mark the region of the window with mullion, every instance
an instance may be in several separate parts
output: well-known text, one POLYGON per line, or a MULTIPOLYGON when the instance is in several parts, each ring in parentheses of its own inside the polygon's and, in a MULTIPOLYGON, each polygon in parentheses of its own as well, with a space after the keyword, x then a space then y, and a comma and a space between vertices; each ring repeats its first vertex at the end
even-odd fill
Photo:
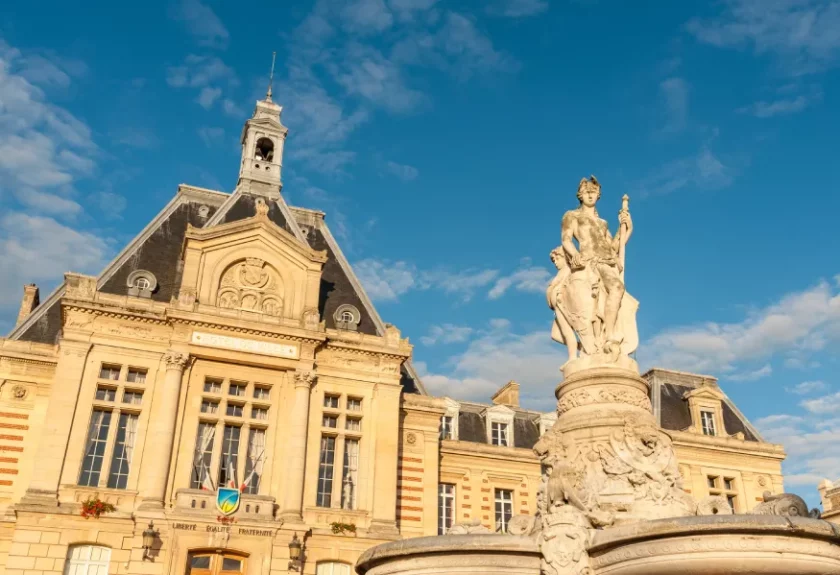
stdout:
POLYGON ((319 460, 319 470, 316 500, 316 506, 331 508, 335 458, 336 438, 332 436, 322 436, 321 441, 319 460))
POLYGON ((701 417, 701 421, 702 431, 704 435, 711 436, 715 436, 716 434, 715 424, 714 417, 714 412, 704 410, 700 412, 701 417))
POLYGON ((106 449, 112 414, 111 410, 94 409, 91 417, 79 481, 79 485, 94 487, 98 485, 106 449))
POLYGON ((216 423, 203 422, 199 422, 194 453, 193 467, 190 487, 194 489, 213 489, 211 474, 211 468, 216 427, 216 423))
POLYGON ((136 436, 138 417, 136 414, 122 412, 119 416, 116 441, 111 461, 111 466, 107 484, 107 488, 126 489, 127 483, 136 436))
POLYGON ((501 422, 491 422, 491 444, 499 446, 508 446, 508 424, 501 422))
POLYGON ((265 457, 265 440, 266 434, 265 429, 257 428, 251 428, 249 434, 248 447, 245 470, 244 487, 243 492, 250 494, 255 494, 259 493, 260 482, 262 474, 265 457))
POLYGON ((455 484, 439 484, 439 510, 438 535, 445 535, 453 525, 454 521, 455 495, 455 484))
POLYGON ((510 490, 497 489, 495 493, 495 510, 496 532, 507 533, 509 522, 513 514, 513 492, 510 490))
POLYGON ((236 475, 238 470, 241 427, 232 425, 225 425, 222 440, 222 450, 219 464, 218 487, 237 487, 237 479, 236 475))

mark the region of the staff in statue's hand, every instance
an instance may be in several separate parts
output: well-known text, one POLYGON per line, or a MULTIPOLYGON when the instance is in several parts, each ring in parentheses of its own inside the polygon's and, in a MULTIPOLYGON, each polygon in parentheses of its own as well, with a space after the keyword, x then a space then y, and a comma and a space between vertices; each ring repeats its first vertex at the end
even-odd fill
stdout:
POLYGON ((625 246, 632 232, 633 228, 632 220, 629 211, 629 197, 626 193, 622 198, 622 207, 619 213, 618 255, 618 264, 620 275, 622 280, 624 279, 625 259, 625 246))

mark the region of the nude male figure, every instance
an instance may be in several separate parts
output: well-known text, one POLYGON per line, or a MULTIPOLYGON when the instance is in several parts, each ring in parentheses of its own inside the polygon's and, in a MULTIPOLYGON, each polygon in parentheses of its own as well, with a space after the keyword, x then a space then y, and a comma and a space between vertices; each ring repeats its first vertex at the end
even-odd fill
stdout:
MULTIPOLYGON (((620 275, 621 271, 618 256, 620 245, 620 234, 612 237, 605 221, 599 217, 595 206, 601 195, 600 183, 593 177, 580 181, 577 193, 580 204, 577 209, 568 211, 563 217, 561 229, 562 245, 566 253, 573 272, 587 268, 600 279, 606 293, 604 312, 605 351, 609 353, 612 347, 620 343, 615 337, 615 328, 620 305, 625 291, 625 287, 620 275)), ((619 215, 619 228, 626 226, 624 241, 626 242, 632 234, 633 226, 629 212, 623 210, 619 215)))

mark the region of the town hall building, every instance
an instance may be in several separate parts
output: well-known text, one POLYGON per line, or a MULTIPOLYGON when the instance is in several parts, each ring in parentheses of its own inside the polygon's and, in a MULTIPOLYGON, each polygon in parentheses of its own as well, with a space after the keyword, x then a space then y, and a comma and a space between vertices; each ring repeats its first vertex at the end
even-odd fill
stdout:
MULTIPOLYGON (((557 416, 521 408, 517 382, 499 382, 500 390, 484 404, 459 400, 457 387, 442 397, 430 397, 412 365, 412 347, 397 327, 382 321, 329 229, 323 212, 287 205, 282 192, 283 155, 287 130, 269 93, 244 125, 239 179, 232 194, 181 184, 169 204, 95 277, 68 272, 58 288, 43 299, 36 285, 25 286, 16 327, 0 344, 0 566, 6 575, 181 575, 276 575, 291 572, 322 575, 349 575, 359 555, 372 546, 397 539, 446 533, 454 524, 475 523, 502 532, 513 515, 535 513, 541 465, 531 449, 557 416)), ((696 496, 723 494, 738 513, 752 509, 765 491, 782 493, 782 447, 765 442, 711 377, 655 368, 645 375, 656 420, 672 435, 686 489, 696 496)))

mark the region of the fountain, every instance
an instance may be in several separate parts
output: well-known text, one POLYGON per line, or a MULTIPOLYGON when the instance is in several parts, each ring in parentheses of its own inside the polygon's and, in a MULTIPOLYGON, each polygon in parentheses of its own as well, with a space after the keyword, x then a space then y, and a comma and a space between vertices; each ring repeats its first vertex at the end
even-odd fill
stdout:
POLYGON ((614 238, 594 207, 600 197, 600 183, 593 177, 581 180, 577 194, 581 206, 564 214, 562 221, 562 245, 550 253, 558 271, 546 293, 554 315, 551 338, 567 346, 569 358, 562 368, 564 379, 556 389, 558 419, 533 448, 542 461, 543 475, 535 515, 513 517, 507 535, 493 534, 479 525, 455 526, 448 535, 403 540, 374 547, 361 556, 355 568, 360 575, 428 575, 481 572, 490 575, 642 575, 760 573, 795 575, 840 574, 840 527, 820 519, 794 494, 765 495, 763 500, 750 514, 734 515, 725 497, 711 496, 697 501, 684 491, 669 435, 659 428, 653 416, 648 384, 641 376, 632 355, 638 343, 635 315, 639 304, 624 288, 625 247, 634 230, 626 195, 619 213, 619 232, 614 238))

